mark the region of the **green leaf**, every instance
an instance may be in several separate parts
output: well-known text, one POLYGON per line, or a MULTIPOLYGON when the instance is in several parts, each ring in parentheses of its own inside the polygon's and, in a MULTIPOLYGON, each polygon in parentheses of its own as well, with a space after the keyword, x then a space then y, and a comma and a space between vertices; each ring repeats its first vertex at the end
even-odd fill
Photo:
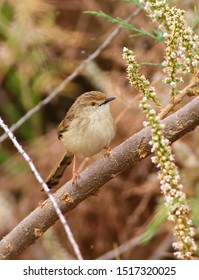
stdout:
POLYGON ((194 7, 194 15, 195 15, 193 20, 191 26, 193 30, 196 29, 197 24, 198 26, 199 20, 199 12, 197 7, 194 7))
POLYGON ((199 214, 198 216, 199 210, 199 182, 196 186, 196 195, 193 199, 189 199, 188 202, 188 203, 190 206, 192 210, 192 217, 194 224, 198 230, 199 228, 199 214))
POLYGON ((167 209, 164 204, 160 204, 157 208, 156 213, 154 217, 148 226, 147 226, 145 231, 142 236, 140 243, 144 245, 145 244, 149 242, 153 237, 155 233, 160 227, 164 222, 166 220, 167 214, 167 209))
POLYGON ((5 20, 8 23, 13 17, 13 12, 11 7, 9 3, 4 2, 3 4, 0 4, 0 16, 1 20, 5 20))
POLYGON ((0 155, 0 164, 4 163, 5 161, 9 159, 10 155, 9 154, 6 150, 1 148, 0 155))
MULTIPOLYGON (((113 23, 119 24, 122 28, 125 28, 130 30, 136 32, 136 37, 137 36, 144 35, 151 37, 154 39, 159 41, 163 39, 162 33, 156 30, 154 30, 154 34, 151 33, 142 28, 140 29, 130 24, 123 19, 122 19, 118 17, 114 18, 108 15, 102 11, 86 11, 83 13, 87 14, 94 15, 94 16, 103 17, 109 21, 113 23)), ((130 36, 135 36, 135 34, 133 35, 130 36)))

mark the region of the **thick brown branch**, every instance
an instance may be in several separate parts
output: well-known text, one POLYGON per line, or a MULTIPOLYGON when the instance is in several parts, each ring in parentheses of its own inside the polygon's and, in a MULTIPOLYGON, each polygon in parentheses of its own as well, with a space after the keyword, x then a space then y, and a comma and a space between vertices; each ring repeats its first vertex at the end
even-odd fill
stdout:
MULTIPOLYGON (((150 140, 150 129, 146 128, 140 131, 128 139, 112 150, 112 156, 107 156, 100 159, 82 172, 78 181, 79 186, 73 187, 70 181, 62 187, 55 193, 55 197, 63 213, 65 213, 77 206, 82 201, 94 193, 107 182, 123 171, 132 167, 141 160, 151 154, 150 147, 148 143, 150 140)), ((0 242, 0 259, 14 259, 26 248, 35 241, 58 219, 54 209, 50 201, 46 200, 43 204, 37 208, 28 216, 0 242)), ((165 126, 164 134, 172 143, 194 129, 199 125, 199 97, 197 97, 183 108, 166 118, 163 122, 165 126)))

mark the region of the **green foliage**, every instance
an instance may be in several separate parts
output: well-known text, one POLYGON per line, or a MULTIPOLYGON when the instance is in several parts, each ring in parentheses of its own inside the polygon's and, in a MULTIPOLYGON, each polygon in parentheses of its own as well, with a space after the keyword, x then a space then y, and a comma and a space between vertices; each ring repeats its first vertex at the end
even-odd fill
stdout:
POLYGON ((6 34, 4 34, 4 33, 6 28, 6 25, 12 20, 13 16, 13 11, 9 3, 4 2, 4 3, 0 5, 0 31, 1 36, 6 34), (4 32, 1 32, 3 30, 4 32))
POLYGON ((156 213, 151 222, 150 222, 146 228, 141 240, 140 243, 143 244, 143 245, 148 243, 154 236, 156 232, 161 226, 165 221, 167 217, 167 210, 166 206, 162 203, 157 206, 156 213))
POLYGON ((16 175, 24 174, 26 173, 28 169, 27 164, 23 161, 21 160, 15 161, 14 162, 12 157, 10 157, 6 162, 4 165, 4 172, 6 172, 11 177, 18 176, 16 175))
POLYGON ((6 151, 2 149, 1 148, 0 159, 0 165, 2 163, 9 158, 9 153, 6 151))
MULTIPOLYGON (((0 2, 0 58, 1 64, 0 69, 1 95, 0 114, 9 126, 18 121, 24 114, 35 106, 45 97, 47 92, 51 91, 59 82, 59 73, 67 70, 65 65, 63 64, 62 49, 64 49, 68 40, 68 34, 57 26, 55 21, 56 17, 56 12, 52 5, 43 4, 41 0, 33 1, 21 1, 14 2, 10 0, 0 2), (57 58, 54 52, 58 46, 59 48, 59 55, 57 58), (49 59, 49 56, 53 57, 55 60, 49 59)), ((40 134, 43 128, 42 115, 41 111, 34 116, 30 120, 17 131, 17 136, 22 139, 28 141, 32 140, 40 134)))
MULTIPOLYGON (((152 220, 147 226, 140 242, 143 245, 148 243, 154 236, 157 231, 166 220, 167 218, 167 209, 165 205, 165 204, 162 203, 158 205, 156 209, 156 212, 152 220)), ((199 217, 198 212, 199 214, 199 182, 196 187, 196 195, 193 199, 189 199, 188 202, 192 210, 192 217, 194 224, 198 230, 199 228, 199 217)))
POLYGON ((162 33, 155 29, 153 34, 142 28, 143 29, 140 29, 128 23, 123 19, 119 17, 114 18, 107 14, 102 11, 86 11, 83 13, 101 17, 102 17, 113 23, 119 24, 122 28, 125 28, 130 30, 136 33, 132 34, 134 35, 130 35, 131 37, 140 36, 148 36, 158 41, 162 41, 163 39, 162 33))
POLYGON ((196 186, 196 195, 192 200, 191 198, 188 202, 192 209, 192 215, 193 221, 197 229, 199 229, 199 214, 198 216, 199 210, 199 182, 196 186))
POLYGON ((199 22, 199 12, 197 7, 194 7, 194 18, 193 18, 191 26, 193 30, 195 30, 199 22))
MULTIPOLYGON (((141 244, 147 244, 154 236, 157 231, 166 220, 167 216, 167 209, 165 205, 165 204, 162 203, 158 205, 156 209, 156 212, 152 220, 147 226, 141 240, 141 244)), ((196 187, 196 195, 193 199, 189 199, 188 202, 192 210, 192 217, 194 224, 198 230, 199 228, 199 214, 198 216, 199 209, 199 182, 196 187)))

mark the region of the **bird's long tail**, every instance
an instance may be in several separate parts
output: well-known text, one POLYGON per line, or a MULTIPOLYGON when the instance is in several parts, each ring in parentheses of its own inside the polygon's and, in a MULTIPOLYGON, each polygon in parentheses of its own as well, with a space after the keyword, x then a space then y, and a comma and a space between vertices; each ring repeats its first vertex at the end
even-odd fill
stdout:
POLYGON ((63 156, 59 162, 52 171, 47 178, 46 181, 45 181, 49 188, 51 189, 56 186, 59 182, 65 171, 67 167, 68 166, 72 163, 74 155, 67 151, 63 156))

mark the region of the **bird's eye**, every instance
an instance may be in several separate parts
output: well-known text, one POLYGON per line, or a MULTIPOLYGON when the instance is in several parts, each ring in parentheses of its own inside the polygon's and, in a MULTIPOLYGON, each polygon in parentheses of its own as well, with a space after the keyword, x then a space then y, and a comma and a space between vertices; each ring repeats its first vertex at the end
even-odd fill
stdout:
POLYGON ((91 106, 95 106, 96 104, 97 103, 93 101, 92 103, 91 101, 91 106))

